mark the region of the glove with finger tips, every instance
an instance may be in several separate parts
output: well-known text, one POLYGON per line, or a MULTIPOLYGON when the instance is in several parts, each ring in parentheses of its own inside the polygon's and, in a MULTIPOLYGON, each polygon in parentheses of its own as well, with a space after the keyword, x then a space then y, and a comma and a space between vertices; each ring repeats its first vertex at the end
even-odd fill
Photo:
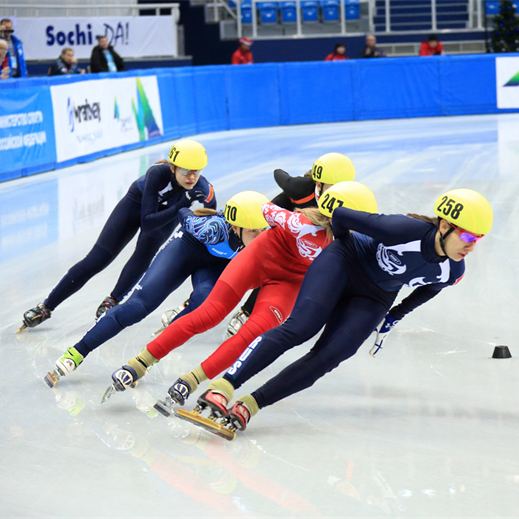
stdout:
POLYGON ((376 337, 375 342, 369 353, 371 356, 375 357, 378 352, 382 349, 382 345, 389 334, 394 327, 400 321, 394 320, 388 313, 375 330, 377 334, 376 337))

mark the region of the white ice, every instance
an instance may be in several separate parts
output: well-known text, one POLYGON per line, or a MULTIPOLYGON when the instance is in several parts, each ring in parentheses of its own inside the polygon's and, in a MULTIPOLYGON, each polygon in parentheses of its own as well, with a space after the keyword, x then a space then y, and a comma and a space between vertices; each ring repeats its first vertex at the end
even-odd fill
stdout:
MULTIPOLYGON (((153 415, 152 405, 179 375, 197 366, 222 341, 224 325, 190 341, 154 367, 137 389, 116 395, 101 406, 100 399, 110 382, 110 373, 148 344, 151 334, 159 325, 162 311, 180 304, 191 292, 187 282, 154 313, 93 352, 78 370, 49 390, 42 378, 66 348, 76 343, 93 323, 95 309, 112 288, 132 248, 57 309, 49 321, 16 335, 23 312, 43 300, 67 269, 88 253, 109 213, 131 183, 168 150, 168 143, 0 185, 0 292, 2 299, 0 334, 0 518, 130 518, 297 517, 504 518, 519 517, 519 351, 517 323, 519 224, 519 114, 376 121, 272 128, 198 135, 208 151, 209 164, 204 174, 214 184, 220 207, 231 194, 243 189, 257 189, 272 197, 279 192, 271 173, 277 167, 302 175, 322 153, 337 151, 349 154, 357 169, 357 179, 369 185, 377 196, 381 213, 432 213, 434 199, 448 188, 469 187, 483 192, 494 206, 494 228, 468 259, 465 279, 402 320, 375 360, 368 355, 371 343, 308 390, 261 411, 235 440, 229 443, 176 419, 153 415), (509 345, 513 357, 507 360, 491 358, 495 345, 509 345)), ((286 354, 242 388, 244 394, 250 392, 310 348, 312 341, 286 354)))

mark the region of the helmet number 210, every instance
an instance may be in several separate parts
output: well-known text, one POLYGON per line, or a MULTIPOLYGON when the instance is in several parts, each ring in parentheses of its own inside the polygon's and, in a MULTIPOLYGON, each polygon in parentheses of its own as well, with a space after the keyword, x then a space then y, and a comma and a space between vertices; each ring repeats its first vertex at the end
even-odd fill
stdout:
POLYGON ((459 203, 456 204, 454 200, 444 195, 441 202, 437 208, 437 211, 440 212, 440 210, 446 216, 450 215, 452 219, 456 220, 459 216, 464 207, 463 204, 459 203))
POLYGON ((228 205, 226 207, 225 213, 225 217, 227 221, 234 222, 236 221, 237 213, 237 207, 228 205))

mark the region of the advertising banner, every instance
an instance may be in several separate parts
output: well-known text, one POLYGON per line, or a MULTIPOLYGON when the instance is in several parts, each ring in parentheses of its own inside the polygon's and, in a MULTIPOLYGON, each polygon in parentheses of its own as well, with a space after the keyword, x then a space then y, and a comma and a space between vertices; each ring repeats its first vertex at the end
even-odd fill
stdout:
POLYGON ((40 165, 51 164, 56 162, 53 116, 50 93, 48 88, 29 87, 25 88, 5 88, 0 97, 0 167, 0 180, 22 176, 19 171, 34 168, 40 165), (18 173, 13 175, 17 169, 18 173))
POLYGON ((177 56, 177 26, 173 16, 141 16, 137 17, 107 17, 99 18, 93 17, 71 18, 16 18, 16 34, 23 42, 26 60, 54 60, 58 58, 61 52, 62 48, 69 47, 73 49, 77 58, 82 59, 89 59, 93 48, 97 43, 97 36, 106 35, 114 49, 122 58, 129 57, 177 56))
POLYGON ((50 87, 54 114, 57 162, 61 162, 87 155, 163 136, 163 125, 159 93, 156 76, 145 76, 83 81, 50 87))
POLYGON ((519 57, 496 57, 496 81, 497 107, 501 109, 515 108, 519 108, 519 57))

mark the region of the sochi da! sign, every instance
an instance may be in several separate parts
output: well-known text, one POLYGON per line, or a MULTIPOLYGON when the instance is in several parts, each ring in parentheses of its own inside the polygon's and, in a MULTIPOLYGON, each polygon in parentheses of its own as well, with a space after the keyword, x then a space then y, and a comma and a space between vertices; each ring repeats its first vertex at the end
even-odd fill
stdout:
POLYGON ((176 32, 177 27, 173 16, 143 16, 141 17, 107 17, 99 18, 93 17, 71 18, 16 18, 16 34, 24 44, 25 55, 27 60, 54 60, 58 58, 63 48, 68 47, 73 49, 77 58, 82 59, 89 59, 93 48, 97 43, 97 36, 106 35, 115 51, 124 58, 129 57, 178 56, 176 32))

